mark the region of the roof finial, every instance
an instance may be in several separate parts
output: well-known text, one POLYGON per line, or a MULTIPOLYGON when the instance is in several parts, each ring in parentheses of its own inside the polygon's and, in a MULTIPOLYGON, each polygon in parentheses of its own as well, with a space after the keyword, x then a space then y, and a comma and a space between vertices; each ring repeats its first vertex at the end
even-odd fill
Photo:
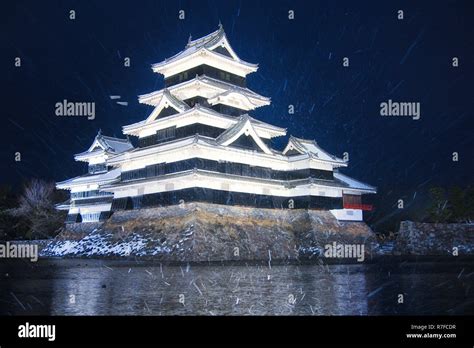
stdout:
POLYGON ((189 44, 192 40, 192 36, 191 33, 189 35, 188 42, 189 44))
POLYGON ((219 19, 219 23, 218 26, 220 30, 223 30, 223 26, 220 20, 219 19))
POLYGON ((98 134, 96 135, 101 136, 102 132, 101 134, 101 128, 99 128, 98 134))

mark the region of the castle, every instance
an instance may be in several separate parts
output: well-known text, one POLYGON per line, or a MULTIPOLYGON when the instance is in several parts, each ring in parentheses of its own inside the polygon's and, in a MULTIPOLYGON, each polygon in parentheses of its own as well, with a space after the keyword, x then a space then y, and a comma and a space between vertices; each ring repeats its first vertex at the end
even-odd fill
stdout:
POLYGON ((342 174, 338 169, 348 167, 348 162, 324 151, 315 141, 290 136, 282 152, 271 147, 271 139, 287 135, 286 129, 257 120, 250 115, 251 110, 271 104, 270 98, 258 94, 247 87, 246 76, 257 71, 258 65, 243 61, 231 47, 223 28, 220 24, 218 30, 196 40, 190 40, 181 52, 152 66, 153 71, 164 76, 165 88, 139 97, 139 102, 155 107, 146 119, 123 127, 123 133, 128 139, 112 138, 99 133, 86 151, 75 155, 75 160, 88 163, 88 174, 57 183, 57 188, 70 190, 70 200, 57 207, 68 211, 67 223, 104 221, 116 210, 171 205, 194 201, 278 209, 317 209, 328 210, 340 221, 363 221, 363 210, 370 210, 371 206, 362 202, 362 195, 376 193, 376 188, 342 174), (134 147, 127 137, 136 137, 138 146, 134 147))

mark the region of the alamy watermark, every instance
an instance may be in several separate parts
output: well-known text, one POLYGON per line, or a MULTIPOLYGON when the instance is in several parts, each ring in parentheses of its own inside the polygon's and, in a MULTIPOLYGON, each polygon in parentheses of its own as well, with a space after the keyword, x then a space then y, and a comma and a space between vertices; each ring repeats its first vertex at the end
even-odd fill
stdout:
POLYGON ((395 116, 412 117, 413 120, 419 120, 421 116, 421 106, 419 102, 401 102, 393 101, 390 99, 386 102, 382 102, 380 105, 380 116, 395 116))
POLYGON ((95 102, 70 102, 65 99, 61 102, 57 102, 55 105, 55 112, 56 116, 83 116, 88 118, 88 120, 95 120, 95 102))
POLYGON ((343 244, 334 242, 331 244, 326 244, 325 249, 324 256, 327 258, 352 258, 357 259, 358 262, 363 262, 365 258, 364 244, 343 244))
POLYGON ((54 324, 50 325, 43 325, 31 324, 27 321, 24 325, 19 325, 18 330, 18 338, 46 338, 50 341, 55 341, 56 334, 55 326, 54 324))
POLYGON ((36 262, 38 259, 38 245, 34 244, 20 244, 7 242, 4 244, 0 244, 0 258, 26 258, 31 260, 29 261, 36 262))

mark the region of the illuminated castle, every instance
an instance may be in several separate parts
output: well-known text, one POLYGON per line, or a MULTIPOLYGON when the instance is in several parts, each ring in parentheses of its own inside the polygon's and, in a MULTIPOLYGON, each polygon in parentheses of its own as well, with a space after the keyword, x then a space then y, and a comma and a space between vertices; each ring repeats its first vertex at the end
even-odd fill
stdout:
POLYGON ((362 202, 362 194, 375 193, 375 188, 340 173, 339 168, 348 166, 347 162, 323 150, 315 141, 302 139, 291 136, 283 152, 271 148, 271 138, 286 136, 286 129, 260 121, 249 115, 253 109, 270 105, 270 98, 262 96, 247 87, 246 76, 257 71, 258 65, 242 61, 232 48, 221 25, 217 31, 196 40, 189 40, 184 50, 172 57, 152 66, 153 71, 164 76, 165 88, 139 97, 139 102, 155 107, 145 120, 122 127, 125 135, 138 138, 138 146, 134 148, 128 140, 106 137, 99 133, 88 150, 75 156, 77 161, 85 161, 90 165, 88 174, 58 183, 57 188, 71 190, 71 200, 57 208, 69 210, 68 222, 83 222, 104 220, 114 211, 122 209, 136 209, 177 204, 194 201, 278 209, 329 209, 338 220, 362 221, 362 211, 372 208, 362 202))

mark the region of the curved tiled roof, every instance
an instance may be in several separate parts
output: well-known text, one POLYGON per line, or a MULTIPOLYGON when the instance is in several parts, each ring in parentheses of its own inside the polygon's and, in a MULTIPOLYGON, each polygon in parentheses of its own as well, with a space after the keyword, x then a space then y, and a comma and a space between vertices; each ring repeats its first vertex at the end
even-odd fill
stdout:
POLYGON ((298 138, 291 135, 287 147, 291 144, 297 151, 303 154, 308 154, 316 158, 324 160, 339 162, 346 163, 345 161, 327 152, 320 147, 315 140, 311 140, 298 138))
MULTIPOLYGON (((184 50, 183 50, 171 57, 166 59, 163 61, 152 65, 152 68, 156 68, 178 60, 185 57, 197 52, 202 49, 210 50, 223 39, 227 40, 227 38, 222 25, 219 25, 219 29, 209 34, 197 39, 193 40, 189 40, 184 50)), ((242 64, 246 65, 250 67, 258 67, 258 64, 254 64, 244 61, 237 57, 236 56, 236 61, 242 64)), ((233 58, 230 58, 214 51, 212 52, 218 54, 227 59, 235 60, 233 58)))
POLYGON ((99 153, 103 151, 108 152, 114 154, 118 154, 124 152, 128 150, 133 149, 133 146, 128 139, 124 139, 118 138, 102 135, 100 129, 94 140, 90 148, 84 152, 76 154, 75 157, 80 157, 92 154, 96 152, 99 153), (102 150, 95 150, 96 146, 93 146, 97 143, 102 150))

